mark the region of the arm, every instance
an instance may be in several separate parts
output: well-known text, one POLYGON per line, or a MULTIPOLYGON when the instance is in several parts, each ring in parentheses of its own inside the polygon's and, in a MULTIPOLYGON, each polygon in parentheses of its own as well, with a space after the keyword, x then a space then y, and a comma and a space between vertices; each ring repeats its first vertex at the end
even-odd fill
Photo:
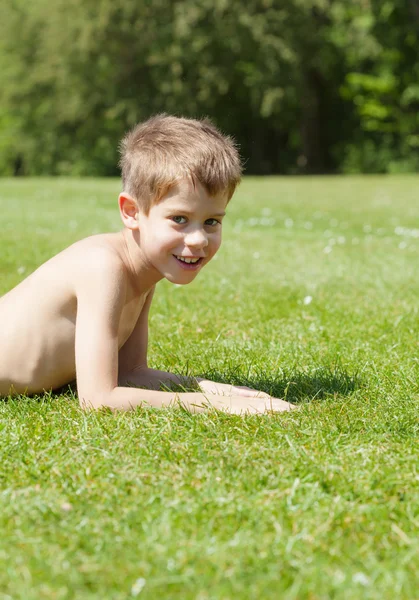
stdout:
POLYGON ((143 387, 153 390, 158 390, 164 387, 170 387, 171 384, 180 385, 186 387, 198 388, 198 384, 195 378, 187 377, 149 368, 147 364, 148 332, 148 321, 150 308, 154 294, 155 288, 153 287, 147 297, 136 324, 129 338, 119 352, 119 363, 118 382, 120 386, 136 386, 143 387))
POLYGON ((270 398, 268 394, 243 386, 235 386, 214 382, 198 377, 190 377, 159 370, 149 368, 147 362, 148 334, 148 317, 155 289, 153 286, 147 297, 136 324, 129 338, 119 353, 119 368, 118 381, 120 386, 136 386, 158 390, 163 387, 170 388, 171 384, 199 390, 205 393, 230 396, 235 395, 241 395, 249 397, 261 397, 270 398))
MULTIPOLYGON (((75 351, 77 384, 80 403, 83 408, 108 407, 112 409, 126 410, 139 406, 165 407, 180 404, 190 412, 201 412, 210 406, 233 413, 256 412, 286 409, 269 399, 255 398, 250 399, 237 396, 217 396, 201 393, 181 393, 136 389, 118 385, 118 327, 124 304, 126 288, 126 276, 122 267, 117 260, 106 251, 100 249, 92 251, 89 257, 89 263, 84 265, 83 274, 77 284, 77 310, 75 351)), ((144 358, 146 351, 146 346, 142 350, 144 358)), ((148 315, 149 303, 144 314, 148 315)))
MULTIPOLYGON (((141 390, 118 386, 118 330, 126 293, 126 275, 118 260, 107 251, 102 249, 94 249, 89 256, 89 261, 85 265, 76 286, 77 302, 76 334, 75 341, 76 375, 79 400, 82 408, 95 408, 106 406, 115 409, 128 409, 145 404, 153 406, 168 406, 178 401, 176 393, 141 390)), ((189 397, 183 400, 189 405, 189 397)))
POLYGON ((169 406, 179 404, 191 412, 201 412, 211 407, 232 414, 254 414, 270 412, 279 412, 293 410, 296 406, 281 399, 275 398, 266 393, 244 386, 234 386, 211 381, 200 378, 186 377, 145 367, 128 377, 128 384, 147 387, 147 390, 136 390, 143 392, 144 404, 159 407, 169 406), (163 386, 169 389, 171 383, 189 388, 195 387, 202 392, 172 393, 157 391, 151 391, 151 389, 158 390, 163 386))

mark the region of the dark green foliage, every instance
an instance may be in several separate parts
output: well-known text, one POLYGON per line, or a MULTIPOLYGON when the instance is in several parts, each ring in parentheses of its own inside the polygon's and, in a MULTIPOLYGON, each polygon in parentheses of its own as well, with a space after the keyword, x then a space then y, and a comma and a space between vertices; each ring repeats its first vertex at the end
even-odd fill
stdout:
POLYGON ((249 173, 382 172, 409 171, 419 168, 419 56, 417 50, 419 11, 416 0, 250 0, 244 3, 237 0, 180 0, 175 2, 164 0, 56 0, 53 4, 44 0, 3 0, 0 7, 0 174, 26 174, 116 175, 117 171, 117 144, 124 132, 136 122, 160 111, 199 117, 207 114, 238 140, 249 173))

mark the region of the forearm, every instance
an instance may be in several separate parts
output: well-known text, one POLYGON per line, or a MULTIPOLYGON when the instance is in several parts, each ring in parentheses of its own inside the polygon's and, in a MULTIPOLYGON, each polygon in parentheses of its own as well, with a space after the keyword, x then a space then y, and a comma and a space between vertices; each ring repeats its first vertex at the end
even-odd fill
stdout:
POLYGON ((79 391, 80 404, 85 409, 105 407, 115 410, 128 410, 138 407, 147 407, 160 408, 181 406, 192 413, 201 412, 212 408, 234 414, 259 414, 269 412, 280 412, 293 409, 292 405, 280 399, 274 398, 265 393, 243 387, 236 387, 223 384, 218 384, 201 378, 185 377, 162 371, 145 368, 138 368, 124 376, 120 375, 118 386, 107 392, 94 392, 91 398, 83 396, 83 392, 79 391), (193 392, 159 391, 161 387, 170 388, 170 384, 190 388, 195 388, 201 391, 193 392), (143 389, 128 386, 142 386, 148 389, 143 389))
POLYGON ((158 390, 163 387, 171 389, 172 385, 198 389, 198 385, 200 378, 189 377, 175 374, 168 372, 153 369, 146 367, 138 368, 128 373, 122 373, 119 378, 119 386, 137 386, 146 388, 149 390, 158 390))
POLYGON ((85 399, 80 398, 81 406, 86 409, 95 409, 103 407, 107 407, 113 410, 130 410, 137 407, 151 407, 155 408, 176 407, 181 406, 191 412, 202 412, 212 406, 218 409, 228 409, 230 404, 228 398, 210 396, 210 401, 205 394, 192 392, 182 393, 124 387, 118 386, 109 392, 101 394, 89 401, 85 399))

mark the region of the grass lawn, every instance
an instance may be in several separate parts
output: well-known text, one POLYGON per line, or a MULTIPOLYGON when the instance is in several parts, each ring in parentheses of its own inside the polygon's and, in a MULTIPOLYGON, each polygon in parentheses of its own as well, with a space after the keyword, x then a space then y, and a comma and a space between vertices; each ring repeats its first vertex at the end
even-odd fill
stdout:
MULTIPOLYGON (((195 600, 260 599, 417 599, 419 586, 419 227, 418 176, 392 177, 312 178, 247 178, 229 207, 222 248, 217 256, 191 286, 179 287, 160 282, 150 317, 150 367, 252 385, 299 404, 300 409, 286 415, 237 417, 214 413, 193 416, 178 410, 137 410, 127 414, 82 413, 72 393, 0 402, 0 600, 123 599, 133 598, 195 600)), ((48 258, 84 235, 120 229, 116 200, 120 185, 116 180, 0 180, 1 243, 0 248, 0 295, 8 290, 48 258)))

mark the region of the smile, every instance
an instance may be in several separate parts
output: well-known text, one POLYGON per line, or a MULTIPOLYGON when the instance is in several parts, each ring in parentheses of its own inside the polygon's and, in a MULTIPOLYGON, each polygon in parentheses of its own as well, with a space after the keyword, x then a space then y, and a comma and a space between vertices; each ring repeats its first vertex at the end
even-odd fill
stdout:
POLYGON ((174 257, 182 267, 191 270, 195 269, 200 265, 204 258, 200 257, 186 257, 175 255, 173 255, 174 257))
POLYGON ((176 256, 177 259, 182 261, 183 262, 195 264, 196 263, 201 259, 199 258, 189 258, 180 256, 176 256))

